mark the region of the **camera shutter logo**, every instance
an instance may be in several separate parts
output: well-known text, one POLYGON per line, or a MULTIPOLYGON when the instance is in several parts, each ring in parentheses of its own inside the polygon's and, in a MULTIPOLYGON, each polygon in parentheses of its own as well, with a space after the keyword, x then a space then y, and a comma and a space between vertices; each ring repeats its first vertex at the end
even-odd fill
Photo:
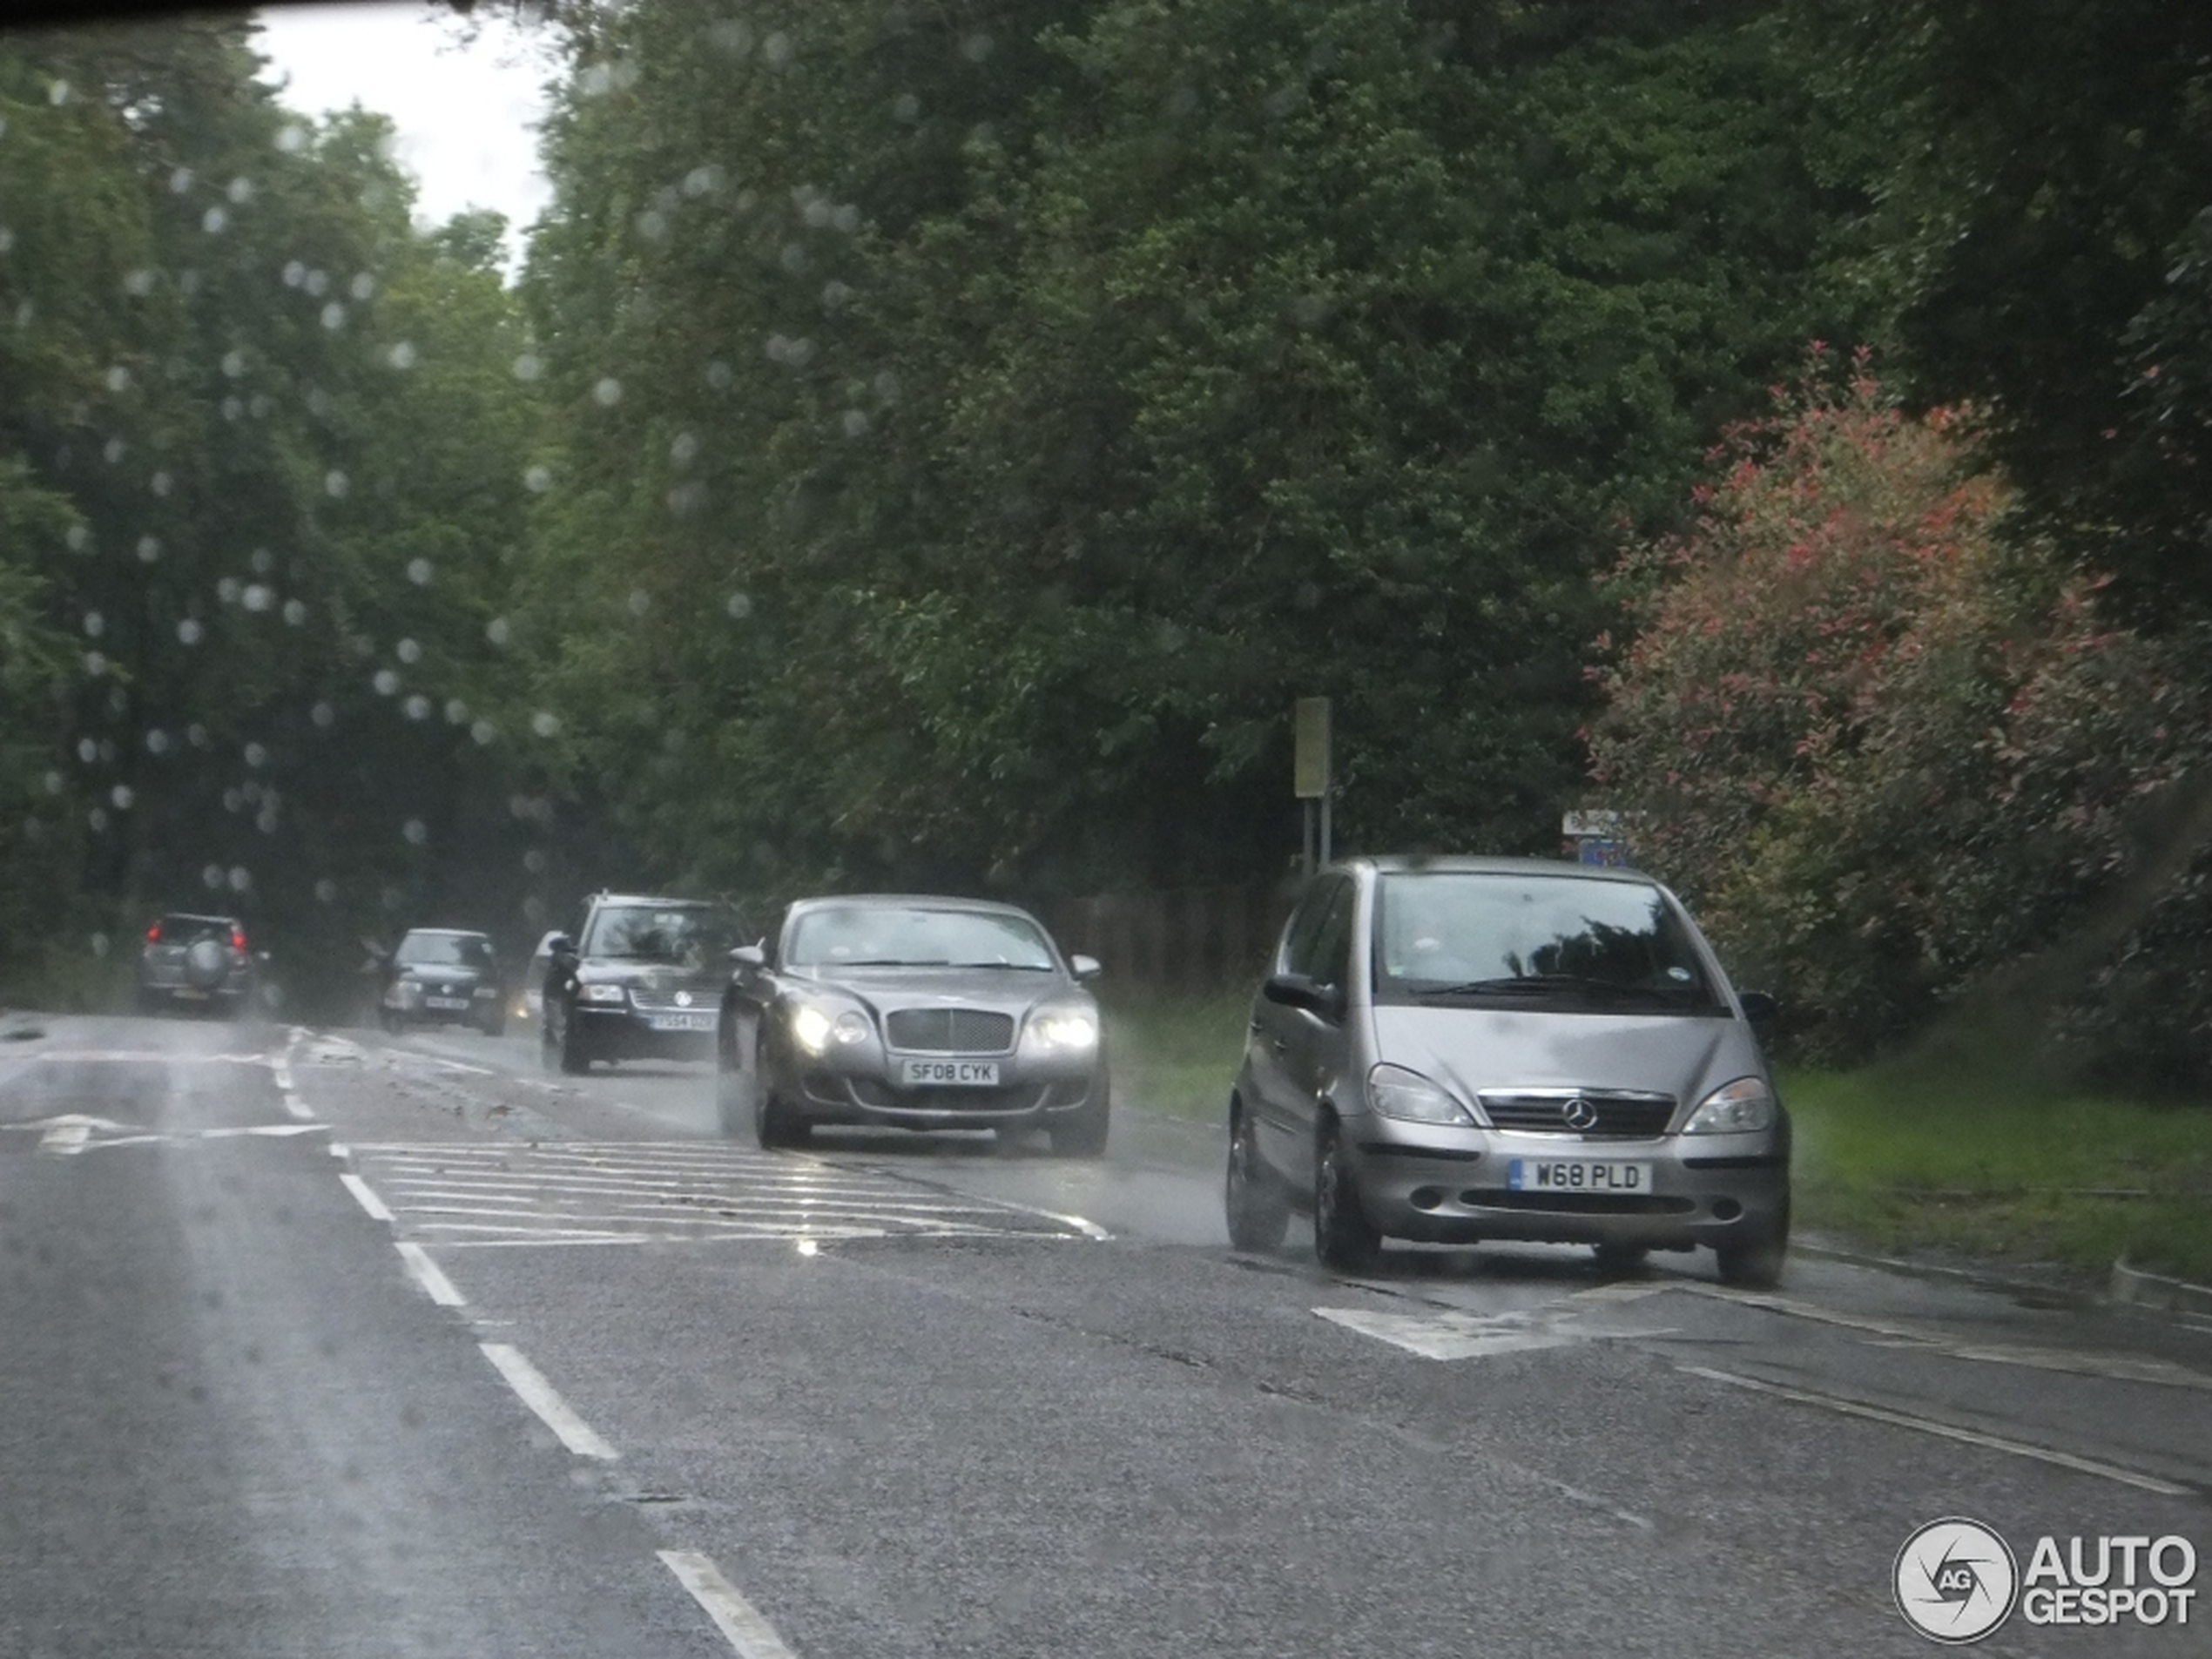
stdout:
POLYGON ((1900 1614, 1918 1632, 1941 1644, 1959 1645, 1980 1641, 2000 1628, 2013 1610, 2020 1587, 2020 1568, 2011 1548, 1993 1529, 1972 1519, 1951 1516, 1916 1529, 1899 1550, 1893 1568, 1893 1595, 1900 1614))

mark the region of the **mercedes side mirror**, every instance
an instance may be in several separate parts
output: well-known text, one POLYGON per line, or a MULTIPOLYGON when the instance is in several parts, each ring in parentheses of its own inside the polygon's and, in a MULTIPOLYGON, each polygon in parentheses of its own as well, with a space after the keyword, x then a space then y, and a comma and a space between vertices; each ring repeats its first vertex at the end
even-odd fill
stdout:
POLYGON ((1745 1018, 1752 1026, 1763 1032, 1778 1019, 1780 1009, 1777 998, 1770 993, 1757 990, 1739 992, 1739 1001, 1745 1018))
POLYGON ((1342 1020, 1346 1001, 1341 988, 1323 983, 1304 974, 1286 973, 1273 975, 1263 985, 1263 995, 1269 1001, 1301 1009, 1332 1022, 1342 1020))

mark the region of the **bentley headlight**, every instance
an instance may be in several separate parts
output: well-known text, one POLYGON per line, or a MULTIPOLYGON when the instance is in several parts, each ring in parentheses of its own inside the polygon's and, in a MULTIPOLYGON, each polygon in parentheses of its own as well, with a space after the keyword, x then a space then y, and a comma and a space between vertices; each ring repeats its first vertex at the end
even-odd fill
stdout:
POLYGON ((826 1049, 833 1028, 833 1022, 829 1015, 819 1008, 807 1004, 801 1004, 793 1009, 789 1019, 789 1029, 795 1042, 807 1054, 819 1055, 826 1049))
POLYGON ((1683 1134, 1757 1133, 1772 1129, 1777 1118, 1776 1103, 1770 1087, 1760 1078, 1747 1076, 1709 1093, 1684 1126, 1683 1134))
POLYGON ((864 1041, 871 1035, 870 1026, 866 1017, 857 1010, 849 1009, 838 1015, 831 1028, 831 1036, 840 1046, 850 1046, 864 1041))
POLYGON ((1080 1050, 1095 1047, 1098 1040, 1098 1022, 1087 1012, 1074 1009, 1039 1010, 1029 1017, 1028 1030, 1039 1043, 1047 1048, 1065 1050, 1080 1050))
POLYGON ((1443 1088, 1418 1073, 1397 1065, 1378 1064, 1368 1075, 1367 1091, 1370 1105, 1378 1114, 1398 1120, 1458 1126, 1470 1126, 1474 1123, 1470 1114, 1443 1088))

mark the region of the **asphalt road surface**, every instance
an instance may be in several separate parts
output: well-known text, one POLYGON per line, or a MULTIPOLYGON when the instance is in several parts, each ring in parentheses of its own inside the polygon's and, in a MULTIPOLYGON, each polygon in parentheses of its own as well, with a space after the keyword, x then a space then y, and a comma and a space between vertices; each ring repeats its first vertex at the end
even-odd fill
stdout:
MULTIPOLYGON (((1320 1272, 1302 1238, 1270 1258, 1232 1252, 1219 1219, 1217 1136, 1122 1102, 1108 1158, 1089 1164, 972 1136, 823 1136, 809 1154, 772 1154, 719 1133, 708 1072, 671 1064, 548 1077, 529 1040, 16 1015, 0 1018, 0 1656, 1051 1656, 1884 1655, 1927 1652, 1893 1602, 1892 1564, 1915 1527, 1954 1514, 1993 1525, 2028 1569, 2036 1538, 2182 1537, 2212 1551, 2212 1328, 1800 1258, 1778 1295, 1726 1291, 1700 1256, 1608 1282, 1580 1251, 1393 1251, 1371 1279, 1320 1272)), ((2015 1615, 1979 1652, 2204 1655, 2210 1608, 2187 1625, 2055 1628, 2015 1615)))

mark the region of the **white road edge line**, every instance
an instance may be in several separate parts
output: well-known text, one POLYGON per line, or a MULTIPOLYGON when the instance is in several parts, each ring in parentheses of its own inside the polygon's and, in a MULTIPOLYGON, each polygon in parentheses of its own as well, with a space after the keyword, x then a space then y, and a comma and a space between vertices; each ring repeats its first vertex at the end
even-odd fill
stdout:
POLYGON ((619 1454, 572 1410, 537 1369, 516 1348, 506 1344, 481 1343, 482 1352, 522 1399, 556 1436, 567 1449, 576 1455, 612 1460, 619 1454))
POLYGON ((379 1197, 361 1177, 349 1171, 341 1173, 340 1179, 372 1218, 388 1224, 394 1224, 394 1215, 379 1197))
POLYGON ((419 1244, 407 1241, 395 1241, 395 1246, 412 1276, 438 1306, 458 1307, 466 1305, 466 1299, 438 1265, 419 1244))
POLYGON ((85 1122, 59 1122, 47 1129, 38 1143, 38 1150, 43 1153, 68 1156, 82 1153, 88 1143, 92 1124, 85 1122))
POLYGON ((2047 1463, 2164 1496, 2189 1497, 2197 1495, 2193 1488, 2084 1457, 1960 1427, 1938 1420, 1846 1399, 1783 1386, 1731 1372, 1696 1366, 1678 1367, 1688 1374, 1824 1410, 1924 1433, 1969 1445, 2047 1463))
POLYGON ((656 1553, 705 1612, 742 1659, 796 1659, 768 1620, 727 1581, 710 1557, 699 1551, 662 1549, 656 1553))
POLYGON ((270 1063, 271 1073, 280 1090, 280 1102, 287 1113, 295 1119, 303 1122, 313 1122, 314 1115, 299 1096, 291 1064, 292 1056, 307 1035, 303 1028, 293 1027, 283 1054, 272 1057, 270 1063))

